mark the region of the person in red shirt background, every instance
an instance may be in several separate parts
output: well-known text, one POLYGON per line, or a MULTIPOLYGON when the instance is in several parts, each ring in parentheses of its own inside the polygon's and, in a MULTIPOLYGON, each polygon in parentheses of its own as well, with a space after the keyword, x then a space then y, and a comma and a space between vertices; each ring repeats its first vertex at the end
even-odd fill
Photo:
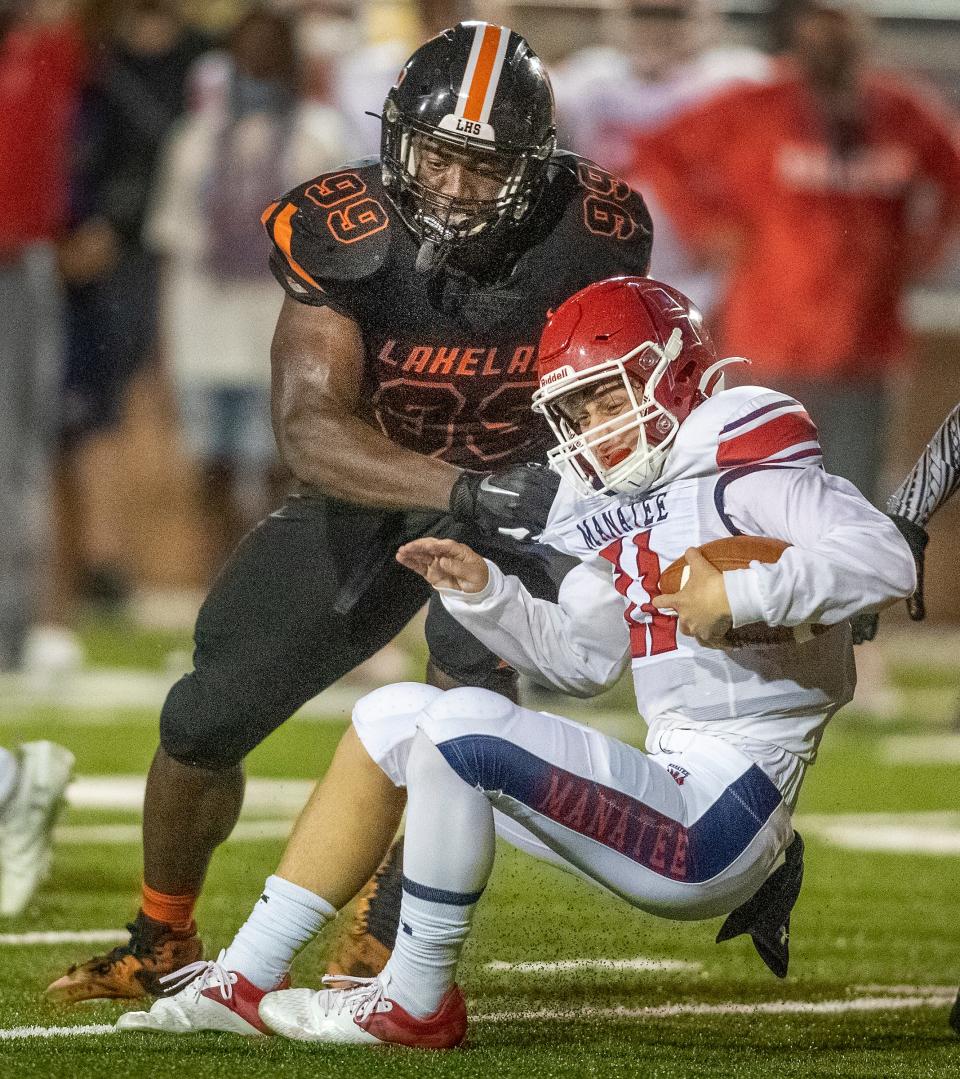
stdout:
MULTIPOLYGON (((83 67, 82 37, 61 0, 17 0, 0 5, 0 673, 19 669, 38 603, 41 563, 49 530, 47 500, 60 366, 62 321, 54 246, 64 225, 68 190, 69 140, 83 67)), ((20 915, 33 897, 48 864, 55 812, 70 778, 74 755, 62 746, 43 740, 20 744, 13 752, 0 746, 0 918, 20 915)))
POLYGON ((38 565, 47 535, 47 492, 62 353, 60 336, 62 325, 54 247, 64 227, 67 205, 70 138, 83 70, 83 39, 78 26, 69 18, 69 5, 57 0, 19 0, 4 5, 0 14, 0 521, 0 671, 16 669, 21 663, 28 630, 33 622, 38 598, 38 565))
POLYGON ((901 310, 905 288, 935 264, 960 222, 960 150, 955 119, 932 96, 869 64, 867 22, 851 5, 835 0, 780 0, 773 13, 786 46, 770 83, 736 86, 651 133, 637 136, 633 183, 641 189, 651 185, 684 236, 704 259, 718 265, 729 275, 719 313, 722 352, 754 358, 739 377, 776 386, 802 399, 819 428, 828 470, 847 477, 875 502, 882 460, 889 373, 905 360, 906 335, 901 310))

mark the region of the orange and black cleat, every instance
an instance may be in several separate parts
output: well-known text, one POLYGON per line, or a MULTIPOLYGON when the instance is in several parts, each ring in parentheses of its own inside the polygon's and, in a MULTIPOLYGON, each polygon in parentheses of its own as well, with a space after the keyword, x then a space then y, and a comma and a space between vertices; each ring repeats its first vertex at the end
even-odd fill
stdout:
POLYGON ((130 935, 130 942, 80 965, 71 966, 67 973, 49 985, 46 992, 48 998, 57 1003, 68 1004, 97 999, 140 999, 163 994, 165 990, 160 978, 202 958, 203 947, 193 922, 183 931, 150 919, 140 911, 134 923, 127 924, 130 935))
POLYGON ((402 894, 402 868, 403 840, 401 836, 394 844, 375 874, 359 894, 352 924, 335 941, 326 971, 327 975, 346 975, 356 978, 371 978, 379 974, 385 966, 395 945, 402 894))

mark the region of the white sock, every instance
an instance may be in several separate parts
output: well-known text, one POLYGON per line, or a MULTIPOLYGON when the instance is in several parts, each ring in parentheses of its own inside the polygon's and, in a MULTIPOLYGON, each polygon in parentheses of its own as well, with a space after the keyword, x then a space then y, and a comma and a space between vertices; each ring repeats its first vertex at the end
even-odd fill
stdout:
POLYGON ((404 877, 399 928, 395 948, 385 970, 390 980, 387 995, 416 1018, 424 1018, 433 1014, 454 982, 460 954, 469 934, 473 912, 492 870, 495 838, 492 808, 484 794, 464 783, 425 734, 418 732, 412 743, 407 769, 408 810, 404 847, 404 877))
POLYGON ((470 931, 474 909, 481 893, 450 893, 426 888, 405 877, 398 932, 395 947, 385 971, 389 976, 388 996, 416 1018, 424 1018, 435 1013, 444 997, 454 982, 461 951, 470 931))
POLYGON ((17 788, 19 777, 19 764, 16 755, 5 748, 0 747, 0 817, 2 817, 4 809, 17 788))
POLYGON ((227 949, 221 962, 227 969, 241 974, 262 990, 272 990, 288 972, 294 957, 337 913, 334 907, 314 892, 272 874, 266 881, 261 897, 227 949))

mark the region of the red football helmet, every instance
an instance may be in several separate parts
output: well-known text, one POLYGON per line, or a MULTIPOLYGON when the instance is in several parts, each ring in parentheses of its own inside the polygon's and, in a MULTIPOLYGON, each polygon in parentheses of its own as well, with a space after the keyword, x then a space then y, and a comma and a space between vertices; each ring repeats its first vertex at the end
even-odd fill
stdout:
POLYGON ((587 492, 636 493, 647 489, 657 480, 680 425, 697 405, 722 385, 721 367, 731 361, 719 360, 698 310, 685 296, 664 283, 641 277, 619 277, 592 284, 574 295, 551 313, 541 337, 538 361, 539 387, 533 397, 533 409, 546 416, 559 444, 548 453, 551 465, 587 492), (630 405, 616 416, 580 434, 572 409, 563 404, 584 399, 583 391, 611 382, 626 389, 630 405), (604 468, 597 450, 612 437, 636 430, 636 448, 604 468))

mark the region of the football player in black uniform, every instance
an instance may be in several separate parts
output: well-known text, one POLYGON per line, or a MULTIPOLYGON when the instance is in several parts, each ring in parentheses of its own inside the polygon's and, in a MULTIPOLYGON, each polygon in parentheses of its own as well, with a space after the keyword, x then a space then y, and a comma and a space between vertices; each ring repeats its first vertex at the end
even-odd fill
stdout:
MULTIPOLYGON (((387 644, 429 598, 429 585, 393 560, 399 546, 422 535, 450 536, 492 553, 536 595, 553 598, 568 562, 514 542, 544 524, 557 483, 552 472, 522 464, 540 457, 548 433, 530 420, 536 345, 548 311, 590 282, 619 274, 646 274, 653 232, 644 203, 627 185, 573 154, 556 151, 552 93, 543 66, 522 37, 504 27, 469 21, 442 33, 414 52, 384 103, 381 159, 353 165, 303 184, 268 208, 262 220, 273 243, 272 266, 287 294, 273 343, 273 420, 282 457, 299 482, 297 491, 239 545, 201 609, 195 632, 194 670, 172 688, 161 713, 159 746, 148 777, 144 810, 144 879, 142 903, 128 944, 71 970, 47 989, 60 1002, 159 993, 159 977, 200 958, 201 946, 192 914, 213 850, 230 834, 242 805, 244 756, 304 703, 387 644)), ((427 617, 428 681, 443 688, 467 683, 515 693, 515 675, 431 601, 427 617)), ((289 848, 281 872, 309 886, 310 842, 289 848)), ((314 798, 305 811, 302 832, 322 836, 322 807, 314 798)), ((391 819, 367 823, 368 831, 396 830, 403 806, 399 798, 391 819)), ((348 733, 337 754, 362 752, 348 733)), ((364 843, 360 835, 329 837, 331 843, 364 843)))
MULTIPOLYGON (((889 499, 886 508, 913 552, 917 573, 917 589, 907 600, 907 609, 911 621, 923 621, 926 616, 924 589, 924 568, 925 552, 929 539, 927 527, 931 519, 960 489, 960 404, 957 404, 943 421, 900 486, 889 499)), ((862 615, 853 621, 855 643, 874 640, 879 624, 879 615, 862 615)), ((949 1026, 960 1036, 960 991, 949 1015, 949 1026)), ((954 719, 954 726, 960 731, 960 714, 954 719)))

